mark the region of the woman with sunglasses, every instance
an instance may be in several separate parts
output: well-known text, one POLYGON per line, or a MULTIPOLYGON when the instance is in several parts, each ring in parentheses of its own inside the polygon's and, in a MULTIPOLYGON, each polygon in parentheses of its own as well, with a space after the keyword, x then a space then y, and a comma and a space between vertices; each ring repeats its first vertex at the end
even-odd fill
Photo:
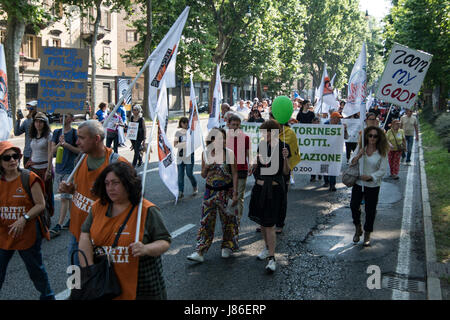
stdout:
POLYGON ((387 139, 383 130, 378 127, 371 126, 364 129, 364 148, 362 148, 362 142, 360 137, 358 149, 354 153, 355 156, 351 159, 351 164, 359 163, 360 173, 361 174, 352 189, 351 201, 350 205, 352 213, 353 222, 355 226, 355 234, 353 238, 353 242, 358 243, 363 232, 361 224, 361 212, 360 208, 361 202, 364 196, 366 217, 364 227, 364 239, 363 246, 370 246, 370 235, 373 231, 379 192, 382 179, 386 172, 388 164, 387 156, 389 149, 389 145, 387 139))
POLYGON ((0 143, 0 206, 2 209, 0 213, 0 291, 5 278, 6 270, 9 262, 16 250, 18 251, 26 267, 28 273, 35 287, 40 293, 40 300, 55 299, 53 291, 51 290, 46 270, 42 260, 41 246, 42 236, 40 220, 38 216, 44 210, 45 206, 44 193, 43 195, 44 184, 37 174, 30 172, 29 181, 29 187, 31 191, 31 198, 22 186, 21 171, 19 168, 19 162, 22 157, 20 148, 16 147, 6 140, 0 143))

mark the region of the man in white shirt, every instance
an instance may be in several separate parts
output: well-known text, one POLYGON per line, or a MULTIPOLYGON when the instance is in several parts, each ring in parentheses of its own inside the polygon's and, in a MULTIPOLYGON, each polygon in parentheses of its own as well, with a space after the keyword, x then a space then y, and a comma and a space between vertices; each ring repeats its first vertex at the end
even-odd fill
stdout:
MULTIPOLYGON (((406 159, 406 164, 410 164, 411 158, 412 148, 414 140, 414 134, 415 132, 416 140, 418 140, 418 122, 416 117, 412 115, 412 110, 408 109, 407 109, 405 113, 401 118, 400 122, 400 126, 404 131, 407 144, 406 159)), ((402 162, 405 157, 404 153, 402 156, 402 162)))

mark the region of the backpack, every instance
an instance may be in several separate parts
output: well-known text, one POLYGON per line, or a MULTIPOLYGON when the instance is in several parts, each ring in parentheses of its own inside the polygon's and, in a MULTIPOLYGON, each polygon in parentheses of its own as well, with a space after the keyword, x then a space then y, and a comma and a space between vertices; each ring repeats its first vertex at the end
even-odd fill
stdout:
MULTIPOLYGON (((43 211, 39 214, 39 218, 42 232, 44 236, 48 240, 50 239, 49 235, 49 231, 51 224, 51 218, 54 212, 51 208, 50 199, 46 196, 45 192, 43 192, 45 200, 45 207, 43 211)), ((21 181, 24 189, 32 201, 33 198, 29 184, 30 174, 30 170, 24 169, 20 171, 21 181)))

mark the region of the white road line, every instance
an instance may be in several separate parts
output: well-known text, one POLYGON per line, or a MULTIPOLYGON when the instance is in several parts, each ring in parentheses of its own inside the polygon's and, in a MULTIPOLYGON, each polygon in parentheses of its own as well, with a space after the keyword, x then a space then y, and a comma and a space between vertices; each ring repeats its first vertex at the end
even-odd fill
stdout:
MULTIPOLYGON (((415 169, 414 166, 414 157, 412 154, 412 160, 408 169, 403 210, 402 224, 401 228, 396 273, 404 275, 409 275, 410 269, 410 262, 411 240, 410 234, 411 228, 411 222, 413 207, 413 197, 415 169)), ((409 300, 409 292, 394 289, 392 295, 392 300, 409 300)))
POLYGON ((188 224, 178 229, 171 233, 171 237, 173 238, 177 238, 176 237, 191 229, 196 226, 193 224, 188 224))
MULTIPOLYGON (((171 235, 172 239, 173 239, 179 236, 187 231, 191 229, 196 226, 193 224, 188 224, 178 229, 171 233, 171 235)), ((58 300, 65 300, 69 298, 70 294, 70 290, 68 289, 65 290, 55 295, 55 299, 58 300)))

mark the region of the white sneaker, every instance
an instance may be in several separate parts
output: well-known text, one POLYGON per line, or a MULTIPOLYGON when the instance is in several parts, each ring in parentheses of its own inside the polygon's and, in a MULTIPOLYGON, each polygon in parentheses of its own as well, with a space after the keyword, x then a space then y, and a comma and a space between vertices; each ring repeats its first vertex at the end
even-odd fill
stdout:
POLYGON ((222 259, 223 258, 229 258, 232 254, 232 250, 228 248, 223 248, 221 252, 222 259))
POLYGON ((187 256, 187 259, 193 261, 200 262, 200 263, 204 262, 204 257, 200 255, 196 252, 192 253, 191 255, 187 256))
POLYGON ((276 263, 274 259, 270 259, 268 263, 265 268, 267 271, 267 272, 271 273, 275 272, 276 268, 276 263))
POLYGON ((267 248, 265 248, 258 254, 257 259, 261 260, 265 260, 268 256, 269 258, 269 252, 267 248))

